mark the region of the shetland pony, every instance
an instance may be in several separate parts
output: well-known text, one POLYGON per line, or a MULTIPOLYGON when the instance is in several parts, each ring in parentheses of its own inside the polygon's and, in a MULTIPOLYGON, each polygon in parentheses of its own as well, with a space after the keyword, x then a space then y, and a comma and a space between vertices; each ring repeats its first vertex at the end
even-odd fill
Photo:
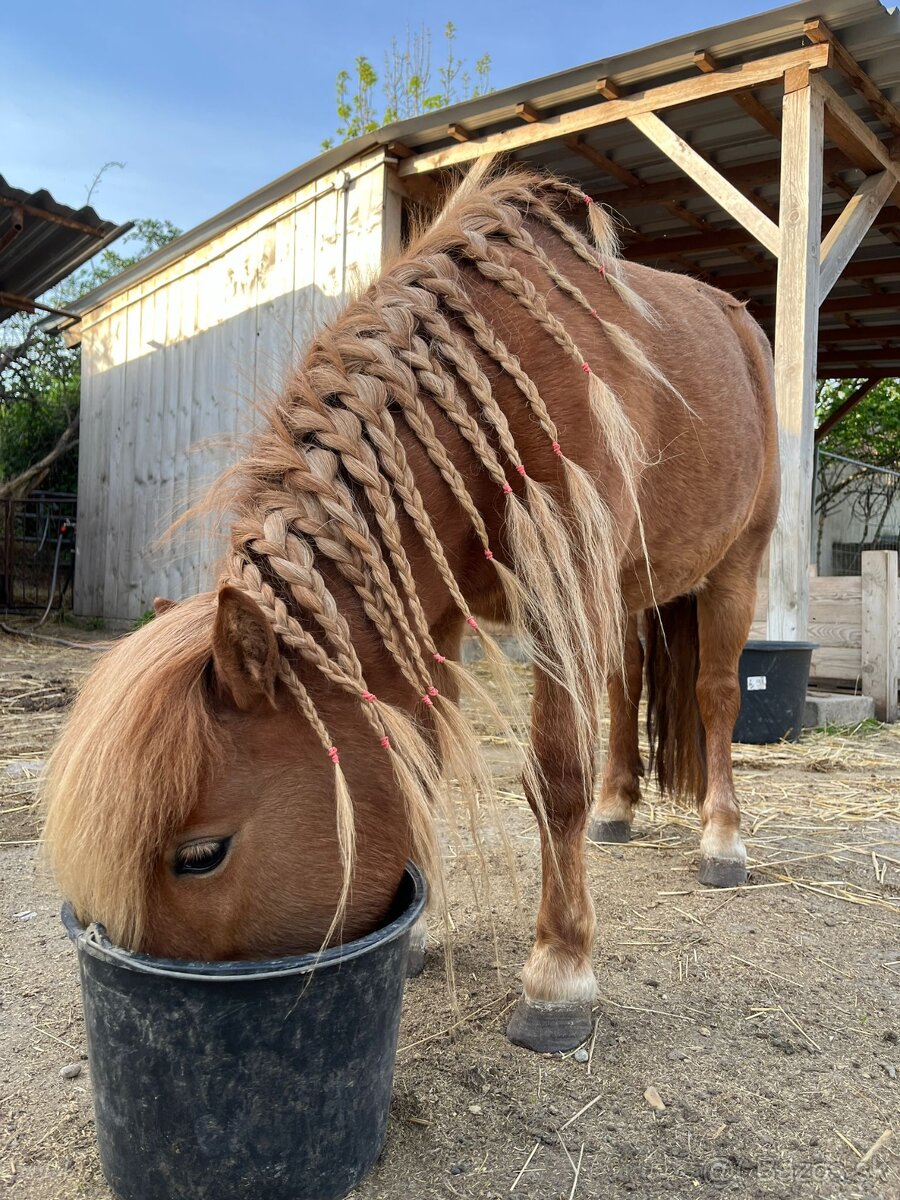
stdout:
POLYGON ((598 706, 609 688, 613 735, 593 832, 623 838, 640 791, 635 719, 642 655, 634 618, 646 610, 652 744, 661 784, 699 804, 701 879, 731 885, 746 875, 729 746, 739 704, 737 661, 751 624, 758 567, 777 513, 778 472, 771 358, 764 335, 735 300, 701 283, 621 261, 610 218, 581 192, 559 179, 475 168, 431 227, 314 338, 289 384, 227 482, 233 524, 217 590, 162 608, 159 617, 114 647, 88 679, 48 769, 45 842, 59 885, 83 918, 102 921, 118 944, 152 953, 206 959, 277 955, 362 935, 384 920, 409 855, 426 868, 439 909, 444 905, 435 815, 449 810, 448 779, 471 812, 490 794, 490 780, 456 699, 481 689, 458 659, 464 632, 480 639, 489 663, 502 675, 502 656, 481 621, 505 621, 533 645, 535 683, 524 785, 540 829, 543 880, 536 935, 508 1036, 539 1051, 571 1047, 587 1036, 596 984, 591 958, 595 919, 585 875, 585 832, 592 801, 598 706))

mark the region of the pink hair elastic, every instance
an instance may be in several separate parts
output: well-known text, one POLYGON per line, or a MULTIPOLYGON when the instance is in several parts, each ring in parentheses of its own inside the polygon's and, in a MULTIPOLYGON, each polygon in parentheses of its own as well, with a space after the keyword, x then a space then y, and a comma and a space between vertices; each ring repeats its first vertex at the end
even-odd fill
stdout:
POLYGON ((598 314, 596 309, 591 309, 590 311, 590 315, 596 319, 599 319, 598 314))
POLYGON ((480 629, 476 620, 473 616, 469 615, 466 619, 466 623, 474 630, 480 629))
POLYGON ((335 746, 331 746, 327 752, 329 757, 334 765, 337 766, 339 763, 339 755, 338 750, 335 746))
POLYGON ((587 374, 591 374, 591 369, 589 364, 586 361, 582 363, 582 370, 587 374))
POLYGON ((427 694, 432 697, 436 697, 440 694, 438 689, 432 685, 427 688, 427 694))
POLYGON ((586 205, 590 206, 593 202, 592 198, 588 194, 583 194, 583 199, 586 205))
POLYGON ((433 705, 431 697, 426 693, 421 696, 421 702, 427 706, 432 707, 433 705))
POLYGON ((600 275, 605 277, 606 273, 606 269, 604 265, 601 264, 598 268, 598 271, 600 275))
POLYGON ((502 486, 503 493, 507 495, 512 492, 512 486, 507 482, 505 480, 502 486))
POLYGON ((526 467, 520 463, 516 466, 516 470, 521 476, 526 477, 526 467))
POLYGON ((363 691, 361 694, 361 698, 367 702, 372 703, 377 700, 377 696, 369 691, 363 691))
POLYGON ((552 448, 555 455, 560 456, 562 455, 561 444, 557 441, 552 441, 552 448))
POLYGON ((484 556, 488 561, 492 561, 494 557, 492 550, 489 548, 484 549, 484 556))
POLYGON ((444 664, 446 661, 446 657, 436 651, 433 655, 434 660, 439 664, 444 664))
POLYGON ((380 745, 386 750, 391 750, 391 745, 389 737, 386 735, 380 738, 380 745))

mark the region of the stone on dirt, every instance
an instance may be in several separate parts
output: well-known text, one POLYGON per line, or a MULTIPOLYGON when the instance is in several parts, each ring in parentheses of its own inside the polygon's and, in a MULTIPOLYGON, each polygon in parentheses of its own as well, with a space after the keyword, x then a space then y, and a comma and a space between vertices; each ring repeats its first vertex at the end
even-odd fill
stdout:
POLYGON ((666 1106, 661 1097, 657 1089, 651 1085, 644 1091, 644 1098, 649 1107, 655 1111, 661 1112, 665 1110, 666 1106))

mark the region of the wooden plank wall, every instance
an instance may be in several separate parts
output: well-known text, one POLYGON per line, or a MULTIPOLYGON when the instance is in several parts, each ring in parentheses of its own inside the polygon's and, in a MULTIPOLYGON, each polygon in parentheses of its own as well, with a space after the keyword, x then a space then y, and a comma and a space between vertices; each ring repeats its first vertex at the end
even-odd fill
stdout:
POLYGON ((212 520, 201 530, 181 530, 158 549, 153 545, 170 523, 201 498, 218 473, 238 456, 264 402, 278 392, 312 332, 376 272, 395 232, 386 225, 393 220, 381 152, 312 182, 259 212, 85 316, 82 323, 82 412, 75 601, 76 612, 122 626, 139 618, 157 594, 179 599, 211 585, 223 538, 212 520))
MULTIPOLYGON (((873 696, 877 718, 894 722, 898 716, 898 672, 900 668, 900 605, 898 601, 898 556, 896 551, 868 551, 862 553, 862 575, 858 577, 810 577, 809 641, 818 643, 818 648, 813 652, 810 678, 812 682, 849 684, 862 694, 873 696)), ((766 582, 760 580, 751 638, 765 639, 768 599, 766 582)))

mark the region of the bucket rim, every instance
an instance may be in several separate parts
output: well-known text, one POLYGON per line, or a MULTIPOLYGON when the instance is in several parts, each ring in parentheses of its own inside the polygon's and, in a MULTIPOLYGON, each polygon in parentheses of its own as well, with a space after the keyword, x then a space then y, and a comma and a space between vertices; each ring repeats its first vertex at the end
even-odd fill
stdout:
POLYGON ((427 883, 416 864, 407 860, 398 893, 407 885, 412 887, 412 895, 404 910, 381 928, 352 941, 320 951, 269 959, 255 960, 194 961, 163 958, 127 951, 110 941, 103 926, 95 922, 85 927, 77 918, 70 902, 66 901, 61 908, 61 919, 68 935, 79 951, 101 960, 141 974, 206 983, 249 982, 302 975, 357 959, 401 937, 422 914, 427 900, 427 883))
POLYGON ((798 651, 813 651, 819 648, 819 644, 806 641, 788 641, 759 639, 747 641, 744 646, 744 650, 763 652, 798 651))

